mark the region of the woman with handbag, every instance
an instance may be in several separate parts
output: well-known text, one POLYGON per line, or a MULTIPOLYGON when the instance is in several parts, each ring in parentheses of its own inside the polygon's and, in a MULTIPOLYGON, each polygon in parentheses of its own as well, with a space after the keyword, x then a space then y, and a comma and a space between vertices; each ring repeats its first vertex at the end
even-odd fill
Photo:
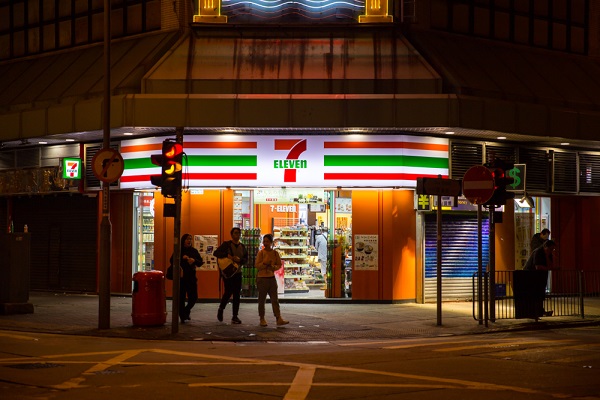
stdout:
MULTIPOLYGON (((179 299, 179 316, 182 323, 185 323, 186 320, 191 320, 190 316, 191 310, 194 306, 198 298, 197 285, 196 268, 201 266, 205 263, 198 251, 192 246, 193 238, 191 234, 186 233, 181 237, 180 265, 181 269, 179 299), (187 305, 184 303, 187 295, 187 305)), ((173 254, 170 259, 171 265, 173 264, 173 254)))
POLYGON ((277 325, 284 325, 290 323, 281 317, 280 308, 278 300, 278 287, 274 272, 282 267, 282 261, 277 251, 272 248, 273 240, 273 235, 267 233, 263 238, 263 242, 264 248, 258 252, 255 262, 255 266, 258 270, 256 282, 258 291, 258 309, 260 321, 260 326, 268 326, 267 322, 265 318, 265 306, 267 294, 270 298, 273 312, 276 319, 277 325))

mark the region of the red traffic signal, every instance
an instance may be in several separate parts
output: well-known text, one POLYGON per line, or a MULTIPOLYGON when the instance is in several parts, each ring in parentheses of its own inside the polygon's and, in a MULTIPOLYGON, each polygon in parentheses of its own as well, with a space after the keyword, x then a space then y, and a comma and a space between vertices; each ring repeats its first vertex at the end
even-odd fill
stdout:
POLYGON ((514 168, 514 163, 506 162, 500 159, 495 159, 493 163, 485 165, 491 170, 494 180, 494 193, 490 199, 483 205, 491 205, 500 206, 505 205, 507 200, 515 198, 515 193, 506 191, 508 186, 514 183, 514 178, 507 176, 506 172, 513 168, 514 168))
POLYGON ((150 180, 153 185, 161 187, 161 194, 166 197, 174 197, 180 194, 182 185, 182 171, 183 145, 171 139, 163 141, 162 154, 155 154, 151 155, 151 163, 161 166, 161 175, 151 176, 150 180))

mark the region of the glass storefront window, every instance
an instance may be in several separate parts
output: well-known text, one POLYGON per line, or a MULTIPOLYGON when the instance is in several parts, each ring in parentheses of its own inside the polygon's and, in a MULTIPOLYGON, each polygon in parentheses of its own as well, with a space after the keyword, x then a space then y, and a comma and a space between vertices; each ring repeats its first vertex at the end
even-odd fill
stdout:
POLYGON ((134 195, 134 224, 133 241, 136 251, 134 252, 133 269, 133 273, 140 271, 148 271, 154 269, 154 196, 153 192, 136 192, 134 195))

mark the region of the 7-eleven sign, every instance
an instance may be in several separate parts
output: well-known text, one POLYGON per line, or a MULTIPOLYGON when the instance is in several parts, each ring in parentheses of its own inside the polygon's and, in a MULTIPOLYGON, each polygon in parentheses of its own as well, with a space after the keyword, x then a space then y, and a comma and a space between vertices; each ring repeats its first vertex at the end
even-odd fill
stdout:
POLYGON ((297 178, 296 173, 296 169, 303 169, 307 168, 307 161, 299 159, 300 155, 307 150, 307 139, 275 139, 274 144, 274 150, 282 150, 289 151, 285 159, 278 159, 274 160, 274 168, 279 169, 279 168, 284 169, 284 182, 296 182, 297 178))
POLYGON ((63 179, 81 179, 81 158, 63 158, 62 165, 62 175, 63 179))

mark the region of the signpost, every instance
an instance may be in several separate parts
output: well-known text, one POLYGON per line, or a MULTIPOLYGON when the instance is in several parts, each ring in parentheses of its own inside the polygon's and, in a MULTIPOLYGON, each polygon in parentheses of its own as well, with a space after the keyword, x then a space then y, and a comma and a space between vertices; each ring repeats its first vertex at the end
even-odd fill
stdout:
POLYGON ((422 195, 433 195, 437 196, 437 269, 437 325, 442 326, 442 269, 441 265, 442 257, 442 206, 442 196, 452 196, 457 197, 461 195, 461 181, 452 179, 442 179, 441 175, 436 178, 417 178, 417 194, 422 195))
POLYGON ((463 180, 463 192, 466 198, 472 203, 478 206, 477 212, 478 230, 478 308, 479 322, 482 323, 481 315, 483 314, 483 284, 482 280, 483 276, 482 253, 482 205, 493 197, 495 190, 495 183, 493 174, 491 170, 484 166, 472 166, 465 174, 463 180))

